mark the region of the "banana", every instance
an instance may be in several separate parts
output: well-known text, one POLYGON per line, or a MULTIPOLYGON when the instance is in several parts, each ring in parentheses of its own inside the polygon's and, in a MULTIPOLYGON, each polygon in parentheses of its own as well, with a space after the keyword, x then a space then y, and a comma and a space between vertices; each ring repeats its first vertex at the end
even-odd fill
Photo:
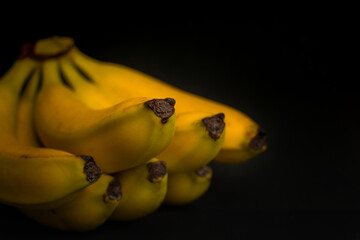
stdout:
MULTIPOLYGON (((212 114, 223 113, 227 116, 226 119, 227 133, 222 147, 218 155, 216 156, 215 161, 226 163, 239 163, 250 159, 266 150, 267 146, 267 132, 248 116, 239 110, 227 105, 185 91, 129 67, 118 64, 96 60, 82 53, 74 44, 73 39, 66 37, 55 37, 41 40, 48 43, 55 42, 64 48, 68 49, 66 56, 71 60, 66 68, 72 68, 72 72, 82 76, 88 86, 92 85, 97 87, 100 92, 94 95, 103 95, 103 92, 107 92, 109 99, 114 99, 118 102, 130 98, 141 96, 151 98, 164 98, 171 96, 177 100, 177 113, 190 112, 208 112, 212 114)), ((99 105, 110 103, 104 99, 99 105)), ((33 52, 44 50, 40 47, 33 52)))
POLYGON ((218 154, 224 141, 225 135, 225 131, 224 114, 220 113, 215 115, 211 115, 207 113, 197 112, 189 112, 177 114, 176 119, 175 134, 173 140, 167 148, 157 156, 158 159, 167 162, 167 169, 170 174, 177 172, 182 172, 191 171, 207 164, 218 154))
POLYGON ((26 99, 31 97, 31 91, 27 92, 27 88, 36 89, 40 80, 38 70, 38 63, 27 57, 23 57, 22 59, 18 59, 2 77, 0 81, 0 129, 1 133, 0 140, 0 202, 14 206, 33 206, 51 203, 70 195, 92 184, 99 178, 102 173, 101 169, 96 165, 92 157, 85 155, 76 155, 63 151, 47 148, 38 147, 32 130, 31 123, 23 124, 27 114, 31 111, 31 101, 25 103, 26 99))
POLYGON ((57 208, 47 210, 27 209, 23 208, 19 210, 30 218, 44 225, 63 230, 72 230, 83 231, 95 229, 104 223, 108 219, 119 203, 122 196, 121 183, 109 175, 103 174, 98 180, 97 182, 87 187, 80 192, 75 199, 64 205, 57 208))
POLYGON ((43 83, 37 97, 34 113, 35 128, 42 143, 46 146, 65 150, 77 154, 87 153, 97 159, 97 163, 102 170, 107 173, 113 173, 134 167, 143 163, 156 156, 169 145, 174 135, 175 127, 175 100, 170 98, 160 99, 149 99, 141 97, 131 98, 106 108, 97 109, 91 108, 87 105, 94 100, 93 95, 82 96, 75 91, 65 79, 63 73, 59 74, 59 61, 57 57, 42 62, 43 83))
POLYGON ((164 204, 169 205, 183 205, 188 204, 195 201, 205 194, 210 187, 213 171, 209 166, 206 165, 193 171, 175 173, 169 174, 168 179, 168 186, 166 195, 164 200, 164 204))
POLYGON ((165 198, 167 187, 167 179, 168 175, 166 169, 166 163, 155 158, 153 158, 147 163, 132 169, 120 172, 114 175, 117 180, 121 183, 123 196, 114 212, 110 217, 111 220, 125 221, 138 219, 147 216, 159 208, 165 198))

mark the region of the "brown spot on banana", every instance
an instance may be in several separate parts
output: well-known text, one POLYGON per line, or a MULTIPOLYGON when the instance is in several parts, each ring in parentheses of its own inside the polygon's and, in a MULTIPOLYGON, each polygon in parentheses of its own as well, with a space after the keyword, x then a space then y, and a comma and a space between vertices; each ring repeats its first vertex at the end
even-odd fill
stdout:
POLYGON ((174 114, 175 110, 174 106, 176 102, 173 98, 166 98, 164 99, 153 99, 146 102, 145 101, 145 105, 151 109, 152 109, 156 116, 160 117, 163 124, 165 124, 172 115, 174 114))
POLYGON ((209 133, 209 136, 215 140, 219 139, 225 127, 225 123, 224 121, 225 115, 222 113, 220 113, 213 116, 202 119, 202 121, 206 128, 209 133))
POLYGON ((85 176, 86 174, 87 180, 91 183, 97 181, 102 174, 102 170, 97 166, 94 160, 91 156, 81 155, 79 156, 84 160, 85 160, 84 170, 85 176))
POLYGON ((167 173, 166 162, 162 161, 158 161, 154 162, 151 162, 147 164, 148 172, 149 173, 148 180, 153 183, 155 182, 159 182, 167 173))
POLYGON ((267 133, 262 127, 258 127, 257 133, 255 137, 250 141, 250 147, 255 150, 261 150, 267 143, 267 133))

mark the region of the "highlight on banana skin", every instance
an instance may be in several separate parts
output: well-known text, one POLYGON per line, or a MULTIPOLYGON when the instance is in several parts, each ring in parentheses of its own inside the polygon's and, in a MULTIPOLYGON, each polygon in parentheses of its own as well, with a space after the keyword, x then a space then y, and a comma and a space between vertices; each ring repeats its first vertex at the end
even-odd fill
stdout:
POLYGON ((198 201, 210 189, 213 170, 209 164, 213 161, 226 164, 237 164, 251 159, 267 149, 267 132, 246 114, 230 106, 185 91, 139 71, 117 63, 105 62, 90 57, 80 51, 71 37, 54 36, 23 45, 18 58, 0 80, 0 202, 17 209, 32 220, 49 227, 64 230, 87 231, 98 227, 108 221, 132 221, 149 216, 163 205, 178 206, 198 201))

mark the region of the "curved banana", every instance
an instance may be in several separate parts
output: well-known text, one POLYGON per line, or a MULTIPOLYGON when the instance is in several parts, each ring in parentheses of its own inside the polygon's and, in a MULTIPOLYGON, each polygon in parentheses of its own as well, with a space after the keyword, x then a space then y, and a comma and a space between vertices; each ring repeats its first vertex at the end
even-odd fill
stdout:
POLYGON ((164 200, 164 204, 171 205, 182 205, 191 203, 198 199, 206 193, 210 186, 213 172, 209 166, 204 166, 193 171, 175 173, 169 174, 168 179, 168 187, 165 199, 164 200))
POLYGON ((116 174, 115 178, 121 183, 123 196, 114 212, 109 218, 113 220, 135 220, 147 216, 155 211, 163 203, 167 188, 167 179, 168 175, 166 169, 166 163, 155 158, 153 158, 146 164, 116 174))
POLYGON ((93 95, 84 96, 80 97, 71 87, 65 87, 69 84, 59 72, 59 63, 57 58, 42 61, 43 83, 38 95, 34 111, 35 127, 39 137, 44 145, 68 151, 77 154, 87 153, 97 159, 97 163, 102 170, 107 173, 113 173, 137 166, 156 156, 169 145, 174 135, 175 123, 174 109, 175 101, 170 98, 161 99, 133 98, 111 106, 107 108, 95 109, 88 107, 89 101, 93 101, 93 95))
MULTIPOLYGON (((26 91, 27 85, 29 85, 33 88, 38 80, 38 66, 36 62, 28 58, 24 58, 16 61, 8 71, 0 80, 0 129, 1 133, 0 138, 0 201, 8 205, 25 206, 55 202, 82 189, 96 181, 102 173, 100 169, 95 163, 92 157, 83 155, 74 155, 67 152, 48 148, 43 148, 36 146, 36 141, 31 137, 22 137, 20 131, 17 127, 20 126, 18 120, 23 118, 22 114, 23 110, 19 111, 18 107, 26 109, 30 107, 25 104, 20 104, 20 99, 26 91)), ((23 134, 32 134, 30 125, 21 125, 21 128, 30 130, 23 134)))
POLYGON ((207 164, 217 155, 221 148, 225 137, 225 131, 224 114, 220 113, 215 115, 210 115, 209 113, 195 112, 189 112, 177 114, 176 119, 175 134, 173 140, 167 148, 157 156, 158 159, 167 162, 167 169, 170 174, 177 172, 191 171, 207 164))
POLYGON ((141 96, 152 98, 165 98, 170 96, 177 100, 177 113, 196 111, 214 114, 221 112, 226 115, 227 134, 220 152, 214 160, 225 163, 237 163, 245 161, 252 158, 262 152, 267 148, 267 132, 262 128, 251 118, 239 110, 227 105, 185 91, 131 68, 118 64, 96 60, 82 53, 74 44, 73 39, 62 37, 44 39, 43 42, 50 42, 55 41, 59 44, 67 47, 68 51, 65 55, 71 59, 71 63, 72 71, 77 73, 85 78, 88 83, 99 87, 100 92, 107 91, 110 98, 114 98, 118 101, 134 97, 141 96))
POLYGON ((94 229, 100 226, 108 219, 119 203, 122 195, 121 190, 121 183, 109 175, 103 174, 98 180, 97 182, 87 187, 80 192, 75 199, 64 205, 53 209, 47 210, 27 209, 23 208, 19 210, 32 219, 44 225, 63 230, 73 230, 82 231, 94 229))

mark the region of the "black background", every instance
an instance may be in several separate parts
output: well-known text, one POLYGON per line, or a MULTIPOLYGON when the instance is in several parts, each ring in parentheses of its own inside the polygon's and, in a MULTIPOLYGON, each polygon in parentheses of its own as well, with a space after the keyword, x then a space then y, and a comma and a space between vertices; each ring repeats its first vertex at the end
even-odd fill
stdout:
POLYGON ((1 41, 0 74, 4 73, 16 58, 22 43, 54 35, 73 37, 77 46, 86 54, 101 60, 120 63, 137 69, 189 91, 233 106, 243 111, 265 128, 269 134, 268 150, 250 161, 235 165, 212 163, 214 170, 214 178, 210 189, 201 199, 189 205, 180 207, 162 207, 152 215, 133 222, 107 222, 96 230, 82 233, 57 231, 39 225, 24 217, 14 209, 3 205, 0 206, 1 216, 0 235, 41 239, 97 239, 101 238, 138 239, 258 239, 274 237, 288 239, 360 239, 360 187, 358 142, 359 123, 356 87, 353 81, 358 79, 348 73, 355 65, 350 58, 354 54, 353 43, 354 34, 353 19, 335 14, 319 15, 317 11, 312 15, 289 16, 285 18, 243 18, 230 14, 219 15, 208 14, 192 16, 184 15, 148 15, 139 17, 133 12, 124 14, 124 10, 112 19, 105 18, 100 22, 95 18, 61 22, 52 20, 24 21, 18 24, 4 22, 1 41))

